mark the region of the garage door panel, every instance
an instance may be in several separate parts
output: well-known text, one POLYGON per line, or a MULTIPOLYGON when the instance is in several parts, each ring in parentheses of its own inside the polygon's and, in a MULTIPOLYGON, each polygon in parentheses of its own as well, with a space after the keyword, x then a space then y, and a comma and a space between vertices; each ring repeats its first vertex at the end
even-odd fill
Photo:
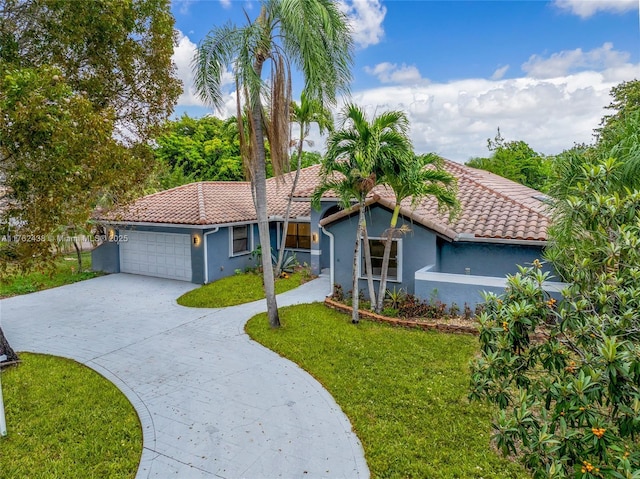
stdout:
POLYGON ((192 279, 191 260, 190 235, 184 234, 131 231, 128 234, 128 241, 120 243, 120 268, 122 272, 189 281, 192 279))

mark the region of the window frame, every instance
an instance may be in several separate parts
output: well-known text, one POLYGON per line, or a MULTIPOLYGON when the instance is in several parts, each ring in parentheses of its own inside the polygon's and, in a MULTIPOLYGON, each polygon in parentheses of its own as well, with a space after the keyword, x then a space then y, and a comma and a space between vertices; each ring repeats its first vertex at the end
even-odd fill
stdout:
POLYGON ((253 249, 253 224, 246 224, 240 225, 229 226, 229 257, 235 257, 250 254, 253 249), (237 228, 246 228, 247 232, 247 249, 242 251, 235 252, 234 249, 234 232, 237 228))
MULTIPOLYGON (((396 243, 396 253, 397 271, 394 277, 388 274, 387 278, 387 282, 398 283, 402 283, 403 269, 403 242, 402 238, 393 238, 392 241, 396 243)), ((367 279, 367 275, 364 272, 364 240, 361 236, 360 241, 360 253, 358 259, 358 275, 359 279, 367 279)), ((369 241, 379 241, 384 244, 387 238, 377 237, 368 237, 369 241)), ((382 276, 373 274, 373 281, 380 281, 381 277, 382 276)), ((393 256, 390 256, 390 263, 393 258, 393 256)), ((381 256, 379 260, 383 260, 381 256)))
MULTIPOLYGON (((291 251, 310 252, 312 248, 312 244, 311 237, 312 237, 311 224, 310 222, 300 221, 290 221, 288 224, 289 226, 296 225, 296 242, 297 246, 293 247, 286 246, 286 238, 285 241, 285 245, 284 249, 291 251), (303 225, 307 225, 309 229, 309 233, 308 237, 309 247, 307 248, 299 246, 299 241, 300 235, 297 231, 298 231, 297 226, 302 224, 303 225)), ((282 240, 282 236, 285 235, 285 238, 289 236, 284 230, 284 223, 280 223, 280 227, 278 229, 278 245, 280 245, 282 240)))

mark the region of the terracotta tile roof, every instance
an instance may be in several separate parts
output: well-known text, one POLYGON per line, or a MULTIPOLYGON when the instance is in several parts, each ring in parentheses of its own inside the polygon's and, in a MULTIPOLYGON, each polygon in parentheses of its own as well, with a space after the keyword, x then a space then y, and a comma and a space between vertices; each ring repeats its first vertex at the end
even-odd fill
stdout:
MULTIPOLYGON (((451 223, 446 215, 438 213, 436 201, 428 197, 413 210, 409 201, 403 203, 401 212, 405 216, 453 240, 480 238, 489 238, 505 240, 546 241, 549 221, 545 203, 540 201, 541 193, 491 173, 475 169, 447 160, 444 167, 458 179, 459 197, 461 204, 461 214, 451 223)), ((198 182, 142 197, 125 210, 99 219, 129 222, 194 225, 210 225, 256 221, 256 216, 249 182, 198 182)), ((316 165, 302 170, 294 196, 296 200, 292 203, 291 218, 310 216, 310 205, 308 200, 318 183, 320 167, 316 165)), ((272 178, 267 181, 268 208, 270 217, 280 217, 285 214, 287 199, 290 194, 294 173, 290 173, 277 180, 272 178)), ((392 191, 379 186, 373 192, 368 202, 377 202, 389 208, 394 208, 395 199, 392 191)), ((340 212, 322 221, 324 225, 350 213, 340 212)), ((330 199, 336 196, 329 191, 324 197, 330 199)))
MULTIPOLYGON (((98 214, 97 219, 121 222, 196 225, 210 225, 256 221, 256 214, 253 202, 250 182, 213 181, 192 183, 142 197, 126 208, 107 215, 98 214)), ((269 200, 269 216, 282 216, 286 213, 287 199, 290 194, 294 173, 288 173, 278 180, 272 178, 267 181, 267 192, 269 200)), ((310 215, 310 206, 308 202, 293 201, 290 214, 292 218, 310 215)), ((313 167, 301 171, 300 182, 308 183, 313 178, 317 184, 318 169, 313 167)))
MULTIPOLYGON (((458 198, 461 204, 461 213, 451 222, 446 215, 437 212, 437 202, 432 198, 426 199, 413 209, 407 199, 402 203, 401 214, 453 240, 472 240, 472 238, 486 238, 506 240, 546 241, 549 218, 546 212, 546 204, 538 198, 545 198, 542 193, 494 174, 446 160, 444 167, 458 179, 458 198)), ((370 203, 377 202, 391 209, 395 207, 395 197, 392 191, 379 187, 374 190, 370 203)), ((351 213, 340 212, 325 219, 321 224, 327 224, 351 213)))

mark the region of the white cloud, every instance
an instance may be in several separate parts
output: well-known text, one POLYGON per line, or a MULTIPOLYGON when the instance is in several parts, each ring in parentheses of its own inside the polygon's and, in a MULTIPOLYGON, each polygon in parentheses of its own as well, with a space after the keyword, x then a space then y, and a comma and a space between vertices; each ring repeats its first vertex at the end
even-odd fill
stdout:
POLYGON ((385 62, 377 64, 373 67, 365 66, 365 72, 378 78, 380 82, 384 83, 403 84, 411 84, 424 81, 419 71, 415 65, 407 65, 403 63, 399 68, 397 64, 393 64, 389 62, 385 62))
POLYGON ((227 9, 231 7, 231 0, 220 0, 221 5, 226 9, 227 9))
MULTIPOLYGON (((607 113, 603 108, 611 102, 609 91, 613 86, 636 77, 640 68, 640 64, 627 64, 599 70, 590 70, 547 79, 528 77, 508 79, 469 79, 440 83, 425 83, 409 85, 386 85, 353 93, 349 100, 362 106, 369 115, 392 109, 404 110, 410 119, 411 136, 416 152, 421 153, 433 151, 455 161, 463 162, 474 156, 486 156, 490 154, 486 146, 487 139, 495 136, 498 126, 507 140, 524 140, 535 150, 545 154, 556 154, 576 143, 589 143, 594 139, 592 135, 602 116, 607 113)), ((313 135, 317 149, 321 150, 324 143, 320 135, 313 135)), ((386 64, 379 64, 377 69, 385 73, 386 64)))
POLYGON ((532 77, 537 78, 551 78, 565 75, 583 69, 603 70, 620 67, 625 65, 630 57, 629 53, 614 50, 612 43, 606 42, 601 47, 585 52, 580 48, 573 50, 568 50, 555 53, 546 58, 539 55, 532 55, 527 62, 522 65, 522 70, 532 77))
POLYGON ((510 66, 509 65, 505 65, 495 70, 491 77, 492 80, 499 80, 503 78, 510 66))
POLYGON ((555 5, 561 9, 565 10, 582 18, 588 18, 601 11, 619 14, 638 9, 638 0, 555 0, 555 5))
MULTIPOLYGON (((205 106, 205 103, 200 99, 195 90, 194 85, 194 77, 192 69, 192 60, 197 49, 197 45, 190 40, 189 37, 178 31, 178 43, 174 50, 172 58, 177 70, 177 75, 183 84, 183 92, 178 101, 178 106, 205 106)), ((223 74, 222 85, 223 87, 234 84, 234 79, 231 71, 227 71, 223 74)), ((235 114, 235 100, 230 100, 225 103, 232 103, 231 114, 235 114)), ((218 113, 226 116, 230 116, 224 111, 218 113)), ((223 110, 228 110, 227 104, 223 110)))
POLYGON ((387 9, 381 4, 380 0, 339 0, 339 8, 347 15, 352 32, 352 36, 356 45, 362 48, 379 43, 382 39, 384 35, 383 23, 387 9))
POLYGON ((185 15, 189 13, 189 11, 190 7, 193 2, 193 0, 172 0, 172 3, 176 4, 180 6, 179 11, 179 13, 185 15))

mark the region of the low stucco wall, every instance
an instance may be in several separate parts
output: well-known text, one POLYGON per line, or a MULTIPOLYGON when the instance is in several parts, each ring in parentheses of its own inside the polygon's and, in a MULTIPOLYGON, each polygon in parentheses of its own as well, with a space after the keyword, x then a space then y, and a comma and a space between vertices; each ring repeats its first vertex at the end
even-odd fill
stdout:
MULTIPOLYGON (((449 305, 455 303, 462 308, 466 302, 473 310, 477 304, 484 302, 482 292, 492 292, 498 295, 502 294, 507 285, 507 277, 497 277, 433 272, 434 265, 430 265, 415 272, 415 295, 425 300, 436 299, 449 305)), ((560 282, 544 282, 544 290, 557 300, 562 299, 562 290, 568 285, 560 282)))
POLYGON ((91 252, 92 265, 91 270, 108 273, 120 273, 119 248, 117 242, 106 242, 94 248, 91 252))

